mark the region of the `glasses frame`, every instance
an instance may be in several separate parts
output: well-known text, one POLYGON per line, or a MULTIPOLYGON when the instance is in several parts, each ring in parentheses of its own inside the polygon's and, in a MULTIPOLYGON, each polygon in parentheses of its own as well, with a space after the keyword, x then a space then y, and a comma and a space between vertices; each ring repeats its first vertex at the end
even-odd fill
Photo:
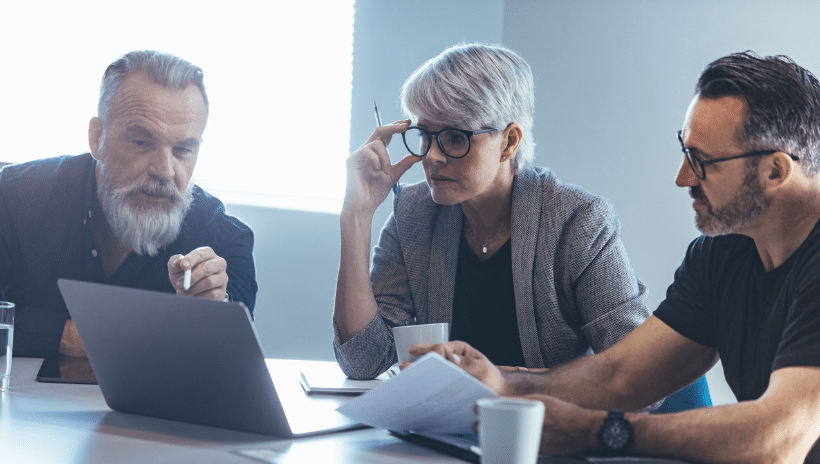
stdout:
POLYGON ((682 130, 677 130, 677 136, 681 149, 685 156, 694 174, 701 180, 705 180, 706 176, 705 166, 723 161, 760 156, 765 156, 780 152, 786 153, 793 161, 799 161, 799 157, 787 152, 780 150, 764 150, 748 152, 744 154, 728 157, 704 160, 693 153, 690 149, 685 147, 682 138, 682 130), (702 177, 698 173, 699 166, 702 177))
POLYGON ((473 135, 491 132, 499 130, 495 128, 478 130, 473 131, 447 127, 439 131, 433 131, 417 126, 410 126, 402 134, 403 141, 406 148, 411 155, 421 158, 428 154, 432 144, 430 139, 434 137, 440 149, 448 158, 459 159, 467 156, 472 148, 471 140, 473 135), (454 131, 459 132, 467 136, 468 142, 468 149, 462 156, 454 156, 447 153, 439 136, 446 131, 454 131), (419 130, 423 135, 427 137, 427 150, 421 154, 414 153, 407 141, 405 135, 411 129, 419 130))

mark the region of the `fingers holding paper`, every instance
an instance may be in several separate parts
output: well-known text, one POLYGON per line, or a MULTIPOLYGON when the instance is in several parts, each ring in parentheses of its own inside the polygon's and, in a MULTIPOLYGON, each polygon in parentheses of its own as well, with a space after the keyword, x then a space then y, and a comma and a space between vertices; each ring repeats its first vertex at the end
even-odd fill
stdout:
POLYGON ((178 294, 218 300, 224 300, 227 295, 227 286, 229 279, 227 273, 227 263, 225 259, 219 256, 209 247, 200 247, 185 255, 178 254, 171 257, 168 262, 169 279, 178 294))
POLYGON ((451 341, 446 343, 432 344, 418 344, 410 347, 410 354, 417 356, 422 356, 430 352, 435 352, 462 369, 489 387, 498 394, 503 396, 508 393, 508 383, 505 378, 503 372, 480 352, 464 341, 451 341))

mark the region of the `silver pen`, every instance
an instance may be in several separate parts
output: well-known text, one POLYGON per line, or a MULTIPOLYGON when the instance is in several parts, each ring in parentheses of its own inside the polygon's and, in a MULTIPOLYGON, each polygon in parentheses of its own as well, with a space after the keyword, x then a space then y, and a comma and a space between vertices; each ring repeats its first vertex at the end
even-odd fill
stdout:
MULTIPOLYGON (((375 100, 374 102, 374 111, 377 124, 377 127, 382 125, 380 118, 380 116, 375 100)), ((398 195, 400 191, 400 186, 398 182, 396 182, 392 188, 394 195, 398 195)))

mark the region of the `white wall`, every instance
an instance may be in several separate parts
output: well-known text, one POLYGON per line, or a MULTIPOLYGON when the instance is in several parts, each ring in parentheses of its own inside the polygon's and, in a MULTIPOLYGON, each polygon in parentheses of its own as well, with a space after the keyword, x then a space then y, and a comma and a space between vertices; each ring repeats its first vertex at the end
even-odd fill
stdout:
MULTIPOLYGON (((333 360, 331 319, 340 249, 339 221, 336 215, 234 205, 228 205, 228 211, 246 221, 255 232, 255 253, 259 286, 255 316, 256 326, 268 357, 333 360)), ((372 101, 377 103, 384 123, 401 119, 398 95, 404 81, 418 66, 450 45, 462 41, 500 42, 503 22, 503 0, 477 2, 446 1, 357 0, 354 39, 351 139, 349 147, 339 147, 339 157, 345 157, 367 139, 376 126, 372 101)), ((379 229, 390 213, 390 199, 377 212, 374 220, 373 243, 377 242, 379 229)), ((414 167, 401 181, 410 182, 424 180, 420 167, 414 167)), ((393 157, 396 161, 404 149, 398 139, 399 151, 393 157)))
MULTIPOLYGON (((817 31, 820 2, 747 0, 719 1, 624 0, 620 1, 568 0, 497 0, 485 2, 395 1, 359 0, 357 4, 354 45, 353 110, 351 125, 351 148, 339 147, 341 157, 365 141, 374 126, 372 101, 377 100, 384 122, 399 120, 398 91, 405 78, 422 62, 458 41, 501 42, 519 52, 534 69, 537 93, 535 133, 537 164, 551 167, 564 179, 582 186, 613 201, 622 223, 623 240, 637 274, 649 286, 651 307, 658 306, 689 242, 696 236, 689 196, 672 182, 683 157, 674 134, 680 127, 698 75, 707 63, 727 53, 752 49, 763 55, 786 53, 812 72, 820 73, 820 42, 817 31)), ((338 216, 233 206, 228 209, 249 222, 256 232, 256 254, 260 288, 255 320, 268 356, 332 360, 330 320, 339 253, 338 216)), ((712 372, 709 379, 716 404, 734 400, 722 382, 720 370, 712 372)), ((388 201, 378 212, 373 238, 389 212, 388 201)), ((422 180, 423 176, 416 166, 408 174, 408 179, 422 180)))

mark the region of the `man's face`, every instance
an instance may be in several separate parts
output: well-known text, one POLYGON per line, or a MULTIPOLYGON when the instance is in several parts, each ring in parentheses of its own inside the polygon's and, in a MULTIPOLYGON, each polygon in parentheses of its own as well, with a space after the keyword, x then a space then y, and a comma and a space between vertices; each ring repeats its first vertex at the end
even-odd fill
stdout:
MULTIPOLYGON (((706 178, 702 180, 697 178, 685 158, 675 181, 679 187, 689 187, 696 213, 696 227, 706 235, 719 235, 733 233, 742 233, 753 226, 754 222, 765 210, 768 205, 759 179, 758 160, 737 159, 706 165, 706 178)), ((688 109, 682 133, 684 146, 703 160, 734 156, 744 152, 737 139, 746 109, 745 101, 735 97, 725 97, 717 99, 702 99, 696 96, 688 109)))
POLYGON ((89 136, 92 155, 98 159, 98 197, 109 225, 121 244, 139 253, 155 254, 159 248, 171 242, 177 235, 190 203, 190 183, 206 121, 205 103, 200 90, 193 84, 182 91, 167 89, 156 84, 144 73, 134 73, 124 80, 115 98, 107 121, 92 119, 89 136))

